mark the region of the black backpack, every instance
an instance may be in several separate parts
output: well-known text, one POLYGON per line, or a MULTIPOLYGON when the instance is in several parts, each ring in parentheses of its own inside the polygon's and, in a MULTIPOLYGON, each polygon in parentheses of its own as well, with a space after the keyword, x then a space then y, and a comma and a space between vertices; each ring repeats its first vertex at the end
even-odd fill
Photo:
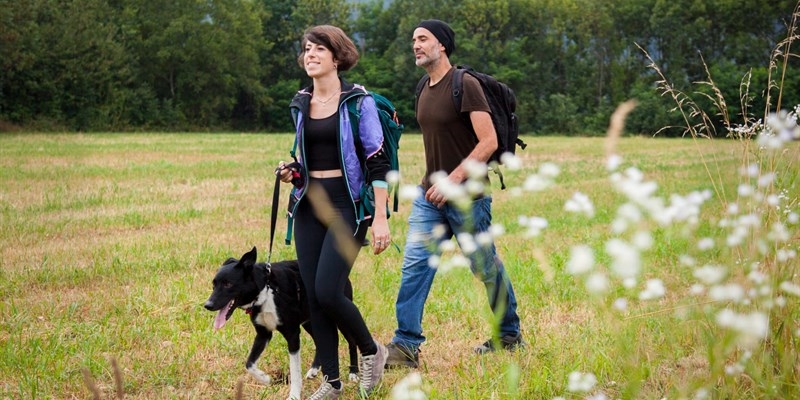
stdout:
MULTIPOLYGON (((516 97, 512 89, 489 74, 479 72, 466 65, 457 65, 453 78, 453 101, 456 111, 460 114, 467 125, 471 126, 469 115, 461 112, 463 77, 464 73, 468 73, 479 81, 491 110, 491 116, 497 137, 498 147, 489 159, 488 163, 502 164, 501 159, 502 154, 507 153, 516 154, 516 147, 526 148, 527 144, 519 138, 519 131, 518 118, 515 112, 516 108, 516 97)), ((416 88, 415 105, 424 86, 429 80, 429 76, 425 75, 419 81, 416 88)), ((506 189, 502 175, 498 168, 493 169, 499 175, 502 189, 506 189)))

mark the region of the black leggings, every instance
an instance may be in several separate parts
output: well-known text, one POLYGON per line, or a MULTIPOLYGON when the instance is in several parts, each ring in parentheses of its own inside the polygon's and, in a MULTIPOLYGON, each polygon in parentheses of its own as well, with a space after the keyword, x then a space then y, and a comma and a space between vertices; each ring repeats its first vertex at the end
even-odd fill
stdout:
POLYGON ((317 353, 323 374, 331 381, 339 378, 338 342, 339 336, 337 328, 352 335, 362 355, 375 354, 377 348, 360 312, 354 303, 345 296, 345 285, 359 249, 366 235, 366 227, 357 230, 355 212, 343 177, 319 179, 311 178, 309 185, 321 185, 335 211, 335 217, 329 226, 316 216, 309 197, 313 192, 308 194, 303 198, 295 215, 295 245, 302 279, 306 289, 310 308, 311 321, 317 353), (338 240, 352 241, 356 250, 348 257, 340 252, 338 246, 338 240), (334 231, 341 232, 337 238, 334 231))

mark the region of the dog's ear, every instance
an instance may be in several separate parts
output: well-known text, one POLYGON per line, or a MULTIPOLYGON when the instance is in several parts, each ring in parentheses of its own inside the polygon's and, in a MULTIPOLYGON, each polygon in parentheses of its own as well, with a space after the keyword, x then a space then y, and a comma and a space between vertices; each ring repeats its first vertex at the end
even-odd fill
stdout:
POLYGON ((237 263, 238 261, 238 260, 232 257, 230 257, 222 264, 225 265, 233 263, 237 263))
POLYGON ((256 247, 253 247, 253 249, 243 255, 240 261, 240 264, 246 267, 253 267, 257 261, 257 252, 256 247))

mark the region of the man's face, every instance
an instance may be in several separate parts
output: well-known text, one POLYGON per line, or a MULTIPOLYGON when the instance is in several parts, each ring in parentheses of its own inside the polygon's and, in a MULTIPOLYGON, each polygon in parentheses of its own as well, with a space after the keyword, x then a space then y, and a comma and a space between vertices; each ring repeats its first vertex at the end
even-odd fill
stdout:
POLYGON ((427 29, 419 27, 415 29, 412 39, 412 47, 415 57, 415 64, 420 67, 426 68, 439 61, 444 50, 443 46, 433 34, 427 29))

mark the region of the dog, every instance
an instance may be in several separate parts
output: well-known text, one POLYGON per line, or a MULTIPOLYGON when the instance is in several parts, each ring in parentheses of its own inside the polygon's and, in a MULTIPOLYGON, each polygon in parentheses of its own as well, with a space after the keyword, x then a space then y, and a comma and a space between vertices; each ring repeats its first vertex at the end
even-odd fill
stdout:
MULTIPOLYGON (((258 381, 267 385, 271 383, 271 377, 257 367, 257 361, 272 338, 273 332, 277 330, 287 341, 290 364, 290 392, 289 399, 300 399, 302 388, 300 349, 300 331, 301 326, 313 337, 309 316, 309 309, 305 288, 301 280, 298 262, 294 260, 276 262, 270 264, 257 262, 257 249, 254 247, 239 259, 229 258, 222 264, 213 279, 213 291, 203 306, 208 310, 217 312, 213 325, 216 330, 222 328, 237 308, 243 309, 249 316, 256 333, 246 364, 246 371, 258 381)), ((358 368, 358 352, 353 337, 343 332, 349 347, 350 364, 349 369, 349 380, 357 380, 358 368)), ((305 378, 314 378, 319 373, 320 365, 315 354, 314 360, 305 378)), ((345 290, 346 296, 352 300, 352 285, 348 279, 345 290)))

